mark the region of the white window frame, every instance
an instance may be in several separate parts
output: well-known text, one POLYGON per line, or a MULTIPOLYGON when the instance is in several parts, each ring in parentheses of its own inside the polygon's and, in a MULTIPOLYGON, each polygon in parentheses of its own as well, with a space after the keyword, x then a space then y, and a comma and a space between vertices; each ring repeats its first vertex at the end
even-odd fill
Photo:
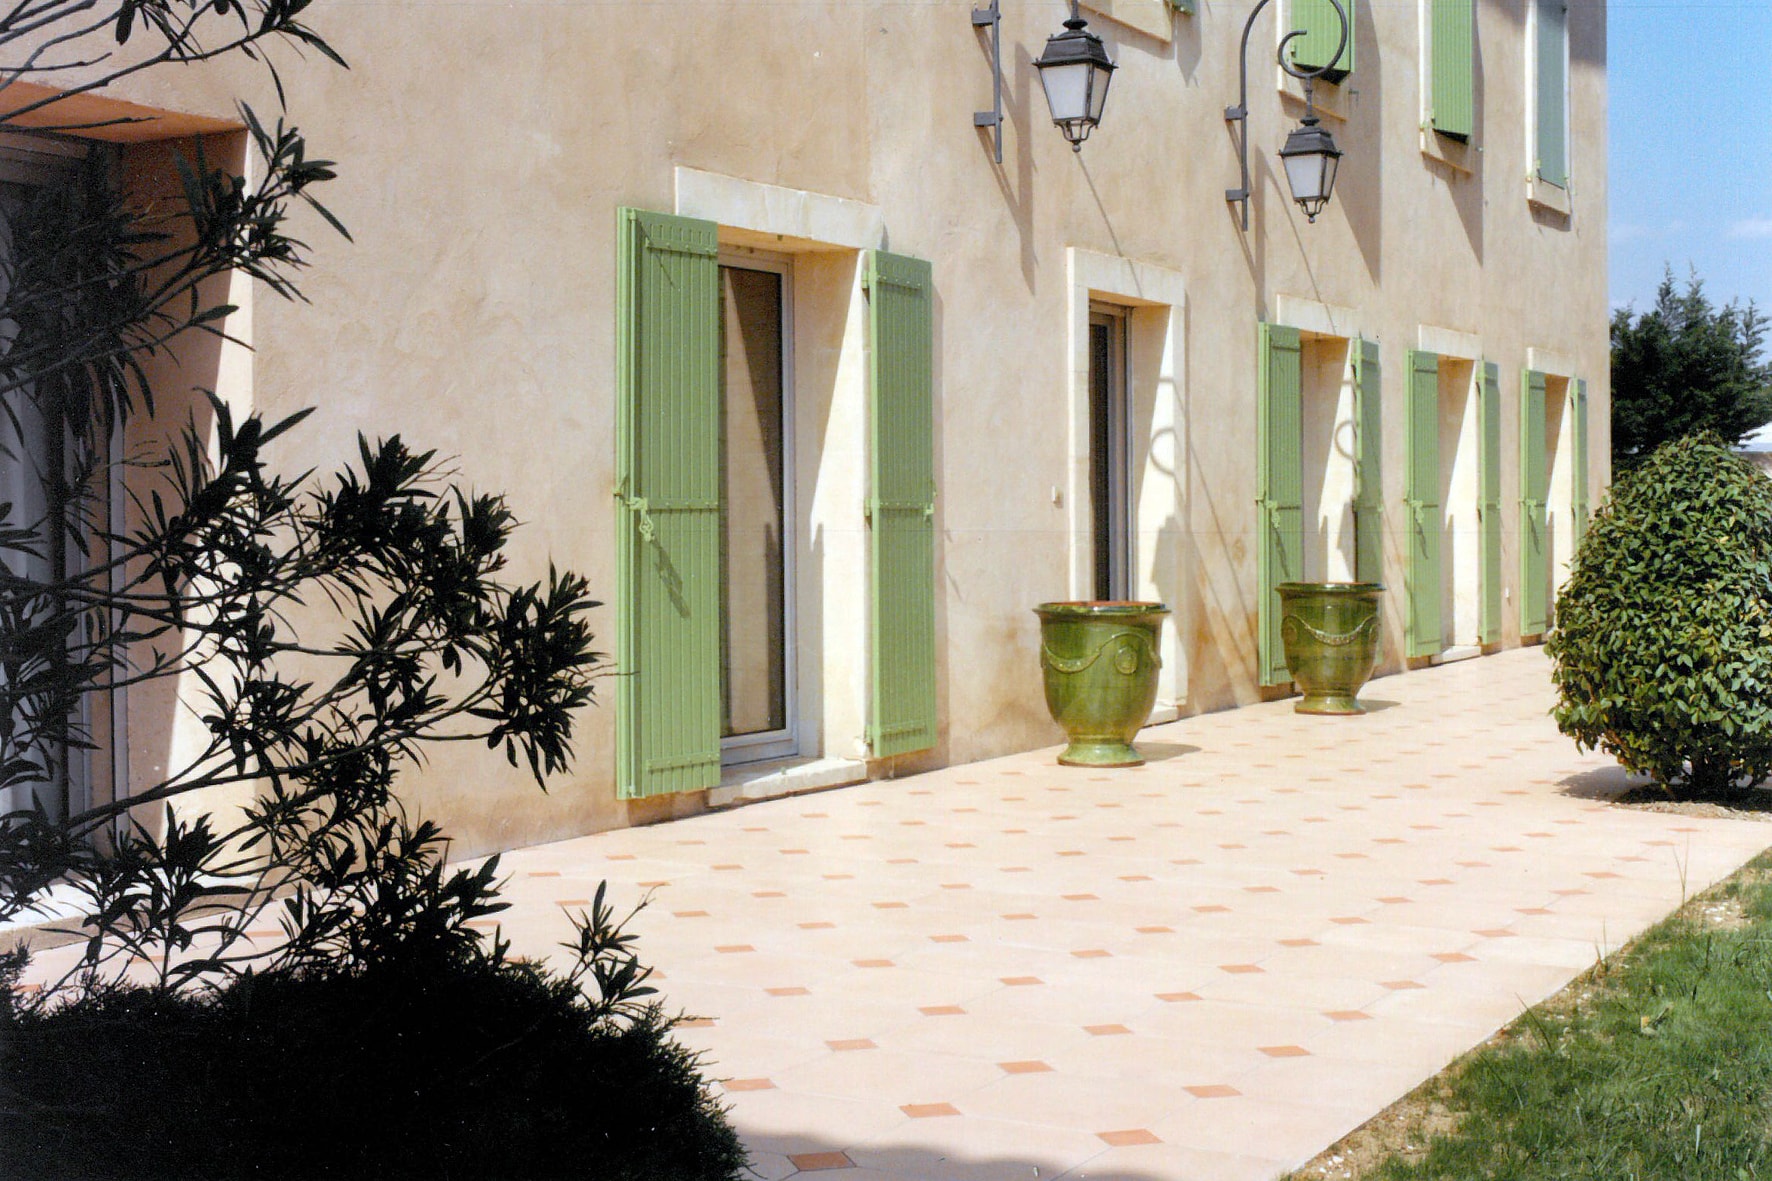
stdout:
MULTIPOLYGON (((719 266, 773 273, 781 277, 782 443, 782 556, 784 715, 786 724, 784 728, 721 738, 721 766, 732 766, 795 757, 800 753, 798 702, 797 547, 794 370, 794 296, 792 256, 744 247, 721 245, 717 261, 719 266)), ((722 389, 722 415, 726 412, 722 389)))

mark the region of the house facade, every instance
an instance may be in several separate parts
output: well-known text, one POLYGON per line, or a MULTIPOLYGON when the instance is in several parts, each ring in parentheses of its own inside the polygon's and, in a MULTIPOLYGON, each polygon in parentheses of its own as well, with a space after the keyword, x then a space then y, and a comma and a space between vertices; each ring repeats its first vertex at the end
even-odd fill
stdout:
MULTIPOLYGON (((470 2, 405 8, 317 5, 311 19, 353 68, 283 63, 292 119, 341 170, 325 197, 356 241, 315 233, 307 305, 266 298, 237 283, 228 344, 171 376, 271 416, 320 407, 279 453, 288 470, 334 466, 364 431, 451 454, 474 487, 504 490, 520 517, 518 561, 537 577, 550 561, 589 576, 610 668, 579 728, 577 765, 547 793, 471 753, 441 752, 409 786, 412 801, 475 852, 666 818, 715 805, 975 760, 1057 741, 1041 695, 1036 603, 1066 599, 1155 599, 1168 604, 1156 722, 1287 694, 1273 585, 1288 579, 1373 579, 1385 583, 1382 676, 1521 644, 1547 630, 1563 565, 1608 479, 1605 3, 1580 0, 1352 0, 1351 57, 1314 88, 1314 108, 1343 151, 1333 199, 1312 223, 1292 201, 1275 151, 1305 112, 1302 87, 1275 63, 1282 37, 1333 21, 1328 0, 1272 0, 1251 25, 1248 50, 1249 226, 1236 202, 1239 46, 1254 3, 1101 0, 1080 10, 1117 64, 1101 123, 1077 152, 1053 126, 1033 63, 1070 11, 1060 0, 1001 0, 993 23, 967 3, 801 2, 535 6, 470 2)), ((233 102, 275 106, 261 75, 227 67, 142 79, 120 97, 167 116, 129 129, 125 173, 148 188, 192 133, 239 153, 233 102)), ((165 766, 188 722, 168 710, 124 724, 125 768, 165 766)))

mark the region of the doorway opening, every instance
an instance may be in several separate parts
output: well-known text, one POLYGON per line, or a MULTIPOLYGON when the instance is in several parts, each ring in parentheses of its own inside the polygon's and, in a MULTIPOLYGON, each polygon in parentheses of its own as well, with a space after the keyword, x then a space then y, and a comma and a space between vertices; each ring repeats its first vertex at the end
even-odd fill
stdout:
POLYGON ((1107 304, 1091 303, 1089 321, 1089 487, 1093 562, 1093 594, 1097 600, 1120 601, 1131 599, 1132 540, 1131 513, 1130 426, 1128 407, 1128 337, 1129 309, 1107 304))
POLYGON ((798 753, 794 651, 794 599, 792 409, 792 274, 787 260, 748 253, 722 257, 720 269, 721 330, 720 365, 723 404, 720 519, 722 764, 735 764, 790 757, 798 753))
POLYGON ((1480 369, 1475 359, 1441 356, 1438 361, 1439 453, 1440 503, 1444 506, 1441 575, 1441 646, 1443 658, 1479 654, 1482 629, 1482 531, 1479 517, 1481 424, 1478 384, 1480 369))
POLYGON ((1350 338, 1304 332, 1300 335, 1302 566, 1299 578, 1304 581, 1352 581, 1356 579, 1357 407, 1355 381, 1350 362, 1350 338))

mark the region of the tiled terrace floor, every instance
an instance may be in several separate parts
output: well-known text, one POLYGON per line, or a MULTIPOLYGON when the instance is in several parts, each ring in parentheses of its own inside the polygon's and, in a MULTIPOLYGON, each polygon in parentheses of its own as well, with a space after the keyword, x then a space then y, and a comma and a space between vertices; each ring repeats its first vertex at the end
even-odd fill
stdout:
POLYGON ((1548 662, 1536 648, 1380 680, 1368 686, 1363 719, 1305 718, 1284 701, 1186 720, 1145 732, 1146 767, 1105 773, 1057 767, 1049 750, 524 850, 506 858, 516 901, 505 930, 538 952, 567 931, 556 906, 586 898, 603 877, 625 897, 657 891, 636 925, 669 1003, 705 1017, 681 1034, 706 1052, 763 1178, 826 1171, 843 1178, 1115 1178, 1121 1181, 1255 1181, 1302 1163, 1518 1013, 1772 842, 1765 825, 1613 808, 1603 801, 1627 782, 1607 757, 1578 754, 1549 719, 1548 662))
POLYGON ((702 1016, 679 1035, 706 1053, 762 1178, 829 1172, 834 1180, 1109 1178, 1119 1181, 1258 1181, 1300 1164, 1677 905, 1772 842, 1767 825, 1613 808, 1603 801, 1628 783, 1607 757, 1578 754, 1549 719, 1548 661, 1532 648, 1371 683, 1363 719, 1300 717, 1287 700, 1183 721, 1145 732, 1146 767, 1105 773, 1057 767, 1049 750, 518 851, 505 857, 514 908, 499 917, 519 951, 546 955, 570 930, 561 908, 582 906, 605 878, 619 907, 655 890, 634 926, 669 1004, 702 1016))

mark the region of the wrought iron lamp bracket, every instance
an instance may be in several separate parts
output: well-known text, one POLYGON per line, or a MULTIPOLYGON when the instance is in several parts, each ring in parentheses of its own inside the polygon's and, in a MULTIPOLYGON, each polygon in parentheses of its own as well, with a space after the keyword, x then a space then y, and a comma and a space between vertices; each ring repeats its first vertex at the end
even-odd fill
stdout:
POLYGON ((1003 79, 1000 39, 1000 0, 991 0, 989 7, 972 9, 970 17, 971 23, 975 28, 990 27, 992 69, 993 73, 993 105, 991 110, 974 112, 974 126, 981 128, 990 127, 993 133, 994 162, 1002 164, 1003 79))
MULTIPOLYGON (((1245 231, 1249 230, 1251 185, 1247 143, 1248 95, 1248 53, 1250 36, 1256 19, 1272 0, 1259 0, 1246 21, 1241 37, 1239 102, 1224 110, 1227 123, 1235 124, 1241 171, 1241 187, 1226 190, 1226 202, 1241 206, 1241 227, 1245 231)), ((1287 58, 1287 48, 1293 40, 1307 34, 1307 30, 1294 29, 1281 38, 1277 52, 1278 65, 1285 73, 1303 82, 1305 90, 1306 123, 1314 123, 1314 81, 1335 67, 1345 51, 1351 32, 1350 18, 1341 0, 1330 0, 1340 21, 1341 37, 1336 51, 1325 65, 1301 68, 1287 58)))

